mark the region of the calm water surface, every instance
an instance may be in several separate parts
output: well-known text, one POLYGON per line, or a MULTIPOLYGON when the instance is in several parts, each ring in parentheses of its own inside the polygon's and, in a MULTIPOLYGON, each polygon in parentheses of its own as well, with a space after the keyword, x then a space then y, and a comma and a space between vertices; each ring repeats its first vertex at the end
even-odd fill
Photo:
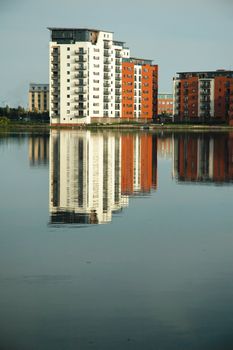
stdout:
POLYGON ((51 134, 0 133, 0 341, 0 350, 71 350, 75 349, 116 350, 126 349, 165 350, 171 349, 228 350, 233 349, 233 133, 193 133, 159 134, 75 131, 51 131, 51 134))

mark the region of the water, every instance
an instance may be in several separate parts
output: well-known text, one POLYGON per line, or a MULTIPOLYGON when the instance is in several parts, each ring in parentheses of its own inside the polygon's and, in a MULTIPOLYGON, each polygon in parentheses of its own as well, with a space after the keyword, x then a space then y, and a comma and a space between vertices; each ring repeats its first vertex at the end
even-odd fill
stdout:
POLYGON ((233 220, 232 216, 233 180, 233 133, 196 133, 154 134, 121 132, 51 131, 50 135, 19 133, 0 134, 0 311, 0 350, 114 349, 178 349, 233 349, 233 220))

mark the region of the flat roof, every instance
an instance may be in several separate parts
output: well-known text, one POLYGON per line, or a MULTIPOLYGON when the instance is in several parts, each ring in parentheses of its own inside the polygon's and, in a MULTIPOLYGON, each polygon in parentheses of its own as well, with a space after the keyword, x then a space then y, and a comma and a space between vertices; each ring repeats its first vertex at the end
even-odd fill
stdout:
POLYGON ((86 28, 81 28, 67 27, 63 28, 65 27, 47 27, 47 29, 51 31, 54 30, 59 30, 66 31, 64 30, 84 31, 92 31, 103 32, 114 33, 114 32, 107 30, 86 28))
POLYGON ((207 73, 211 74, 216 73, 231 73, 233 72, 232 70, 228 70, 220 69, 219 70, 209 71, 195 71, 179 72, 175 73, 178 74, 203 74, 207 73))

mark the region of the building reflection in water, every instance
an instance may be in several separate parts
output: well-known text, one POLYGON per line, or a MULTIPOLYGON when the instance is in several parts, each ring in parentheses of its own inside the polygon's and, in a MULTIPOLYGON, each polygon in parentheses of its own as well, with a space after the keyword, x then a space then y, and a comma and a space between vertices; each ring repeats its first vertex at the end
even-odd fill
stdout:
POLYGON ((121 211, 124 207, 128 206, 130 195, 139 194, 148 194, 152 188, 157 188, 157 137, 153 135, 121 133, 92 133, 88 131, 60 131, 52 130, 50 136, 50 220, 51 224, 72 224, 99 224, 111 222, 112 218, 112 214, 121 211))
POLYGON ((201 134, 187 133, 174 136, 173 172, 173 176, 180 182, 202 182, 220 184, 228 183, 233 181, 233 133, 209 134, 205 133, 201 134))
POLYGON ((48 165, 49 163, 49 136, 48 134, 44 134, 42 135, 30 135, 28 141, 28 154, 29 158, 30 166, 39 166, 48 165))

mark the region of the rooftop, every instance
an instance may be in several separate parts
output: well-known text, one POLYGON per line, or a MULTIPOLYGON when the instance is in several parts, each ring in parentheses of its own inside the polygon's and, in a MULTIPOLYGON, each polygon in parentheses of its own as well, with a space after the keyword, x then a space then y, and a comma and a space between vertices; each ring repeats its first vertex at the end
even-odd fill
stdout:
POLYGON ((115 32, 102 30, 98 29, 84 28, 64 27, 66 28, 62 27, 47 27, 48 30, 52 31, 56 30, 63 31, 69 30, 74 31, 87 31, 102 32, 113 33, 115 32))

